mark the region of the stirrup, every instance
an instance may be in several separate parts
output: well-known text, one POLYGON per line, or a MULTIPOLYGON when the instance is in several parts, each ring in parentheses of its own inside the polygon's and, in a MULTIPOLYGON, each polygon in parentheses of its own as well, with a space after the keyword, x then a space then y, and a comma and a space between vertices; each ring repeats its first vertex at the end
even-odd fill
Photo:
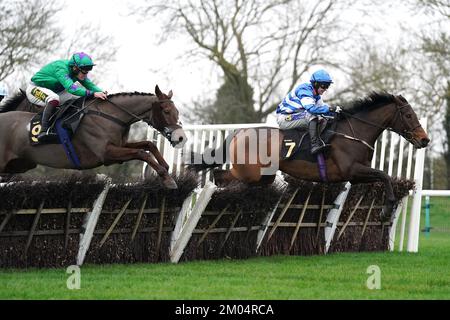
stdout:
POLYGON ((314 155, 322 152, 325 151, 331 147, 331 145, 329 144, 324 144, 320 146, 312 146, 310 151, 312 155, 314 155))
POLYGON ((50 140, 52 138, 57 136, 58 135, 50 131, 50 126, 47 130, 43 131, 40 132, 37 137, 38 141, 43 142, 47 141, 45 140, 50 140))

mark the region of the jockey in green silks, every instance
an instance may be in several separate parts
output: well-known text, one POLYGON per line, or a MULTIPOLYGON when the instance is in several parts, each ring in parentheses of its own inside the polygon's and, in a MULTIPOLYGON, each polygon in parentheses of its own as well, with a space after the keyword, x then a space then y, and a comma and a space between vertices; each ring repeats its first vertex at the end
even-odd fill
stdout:
POLYGON ((31 82, 26 89, 26 94, 29 101, 34 104, 45 107, 42 117, 41 123, 42 127, 37 139, 42 141, 48 136, 49 120, 58 106, 69 100, 76 99, 85 96, 93 96, 105 100, 107 97, 107 93, 95 85, 87 76, 88 72, 92 70, 94 63, 90 56, 83 52, 79 52, 72 55, 69 60, 57 60, 46 65, 31 78, 31 82))

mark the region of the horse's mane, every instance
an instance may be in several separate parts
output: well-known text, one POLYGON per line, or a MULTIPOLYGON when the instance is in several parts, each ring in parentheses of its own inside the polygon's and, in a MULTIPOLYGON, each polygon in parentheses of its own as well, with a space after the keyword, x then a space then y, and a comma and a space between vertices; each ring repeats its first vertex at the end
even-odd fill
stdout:
MULTIPOLYGON (((7 99, 1 107, 0 105, 0 113, 3 113, 16 110, 20 103, 25 99, 26 99, 26 95, 24 91, 20 90, 12 97, 7 99)), ((108 94, 108 98, 110 98, 120 96, 133 96, 137 95, 144 96, 154 96, 154 94, 150 93, 140 92, 134 91, 136 92, 123 92, 111 94, 108 94)), ((93 97, 89 97, 88 100, 93 99, 93 97)))
POLYGON ((380 106, 385 105, 391 103, 395 103, 395 96, 386 92, 372 92, 364 98, 357 100, 353 102, 348 106, 343 109, 350 114, 355 114, 362 111, 374 109, 380 106))
POLYGON ((1 106, 0 107, 0 113, 4 113, 10 111, 16 110, 16 109, 22 101, 26 98, 26 93, 21 90, 15 94, 12 98, 7 99, 3 105, 1 106))
POLYGON ((150 93, 140 92, 134 91, 136 92, 123 92, 111 94, 108 94, 108 98, 114 97, 117 96, 131 96, 135 95, 148 96, 154 96, 154 94, 150 93))

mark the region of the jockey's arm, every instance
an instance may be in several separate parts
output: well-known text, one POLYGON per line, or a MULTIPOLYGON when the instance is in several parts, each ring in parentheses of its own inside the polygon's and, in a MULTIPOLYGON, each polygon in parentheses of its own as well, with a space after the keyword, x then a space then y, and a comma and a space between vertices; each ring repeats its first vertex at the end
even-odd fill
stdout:
POLYGON ((58 80, 65 89, 71 94, 82 97, 83 96, 89 96, 94 94, 94 92, 82 86, 76 84, 71 78, 67 71, 62 69, 58 70, 57 70, 55 75, 58 80))
POLYGON ((86 79, 80 82, 84 87, 92 92, 104 92, 104 90, 103 90, 94 84, 91 80, 86 77, 86 79))
POLYGON ((316 102, 313 98, 309 97, 304 97, 301 101, 304 108, 309 112, 313 114, 321 114, 328 113, 330 110, 329 106, 326 104, 320 99, 320 100, 316 102))

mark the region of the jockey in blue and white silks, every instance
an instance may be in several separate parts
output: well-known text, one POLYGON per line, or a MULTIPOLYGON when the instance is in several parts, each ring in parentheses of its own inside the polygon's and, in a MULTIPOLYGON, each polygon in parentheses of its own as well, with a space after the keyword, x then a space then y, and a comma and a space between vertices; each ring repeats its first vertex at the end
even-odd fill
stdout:
POLYGON ((324 70, 318 70, 311 75, 310 83, 305 83, 298 86, 291 91, 287 95, 278 106, 276 111, 277 115, 277 119, 280 129, 308 128, 311 140, 311 154, 318 153, 328 146, 323 143, 320 139, 320 135, 318 132, 318 126, 319 120, 327 121, 320 116, 324 114, 329 115, 333 112, 339 112, 340 108, 331 107, 323 102, 322 95, 329 87, 333 82, 329 74, 324 70))

